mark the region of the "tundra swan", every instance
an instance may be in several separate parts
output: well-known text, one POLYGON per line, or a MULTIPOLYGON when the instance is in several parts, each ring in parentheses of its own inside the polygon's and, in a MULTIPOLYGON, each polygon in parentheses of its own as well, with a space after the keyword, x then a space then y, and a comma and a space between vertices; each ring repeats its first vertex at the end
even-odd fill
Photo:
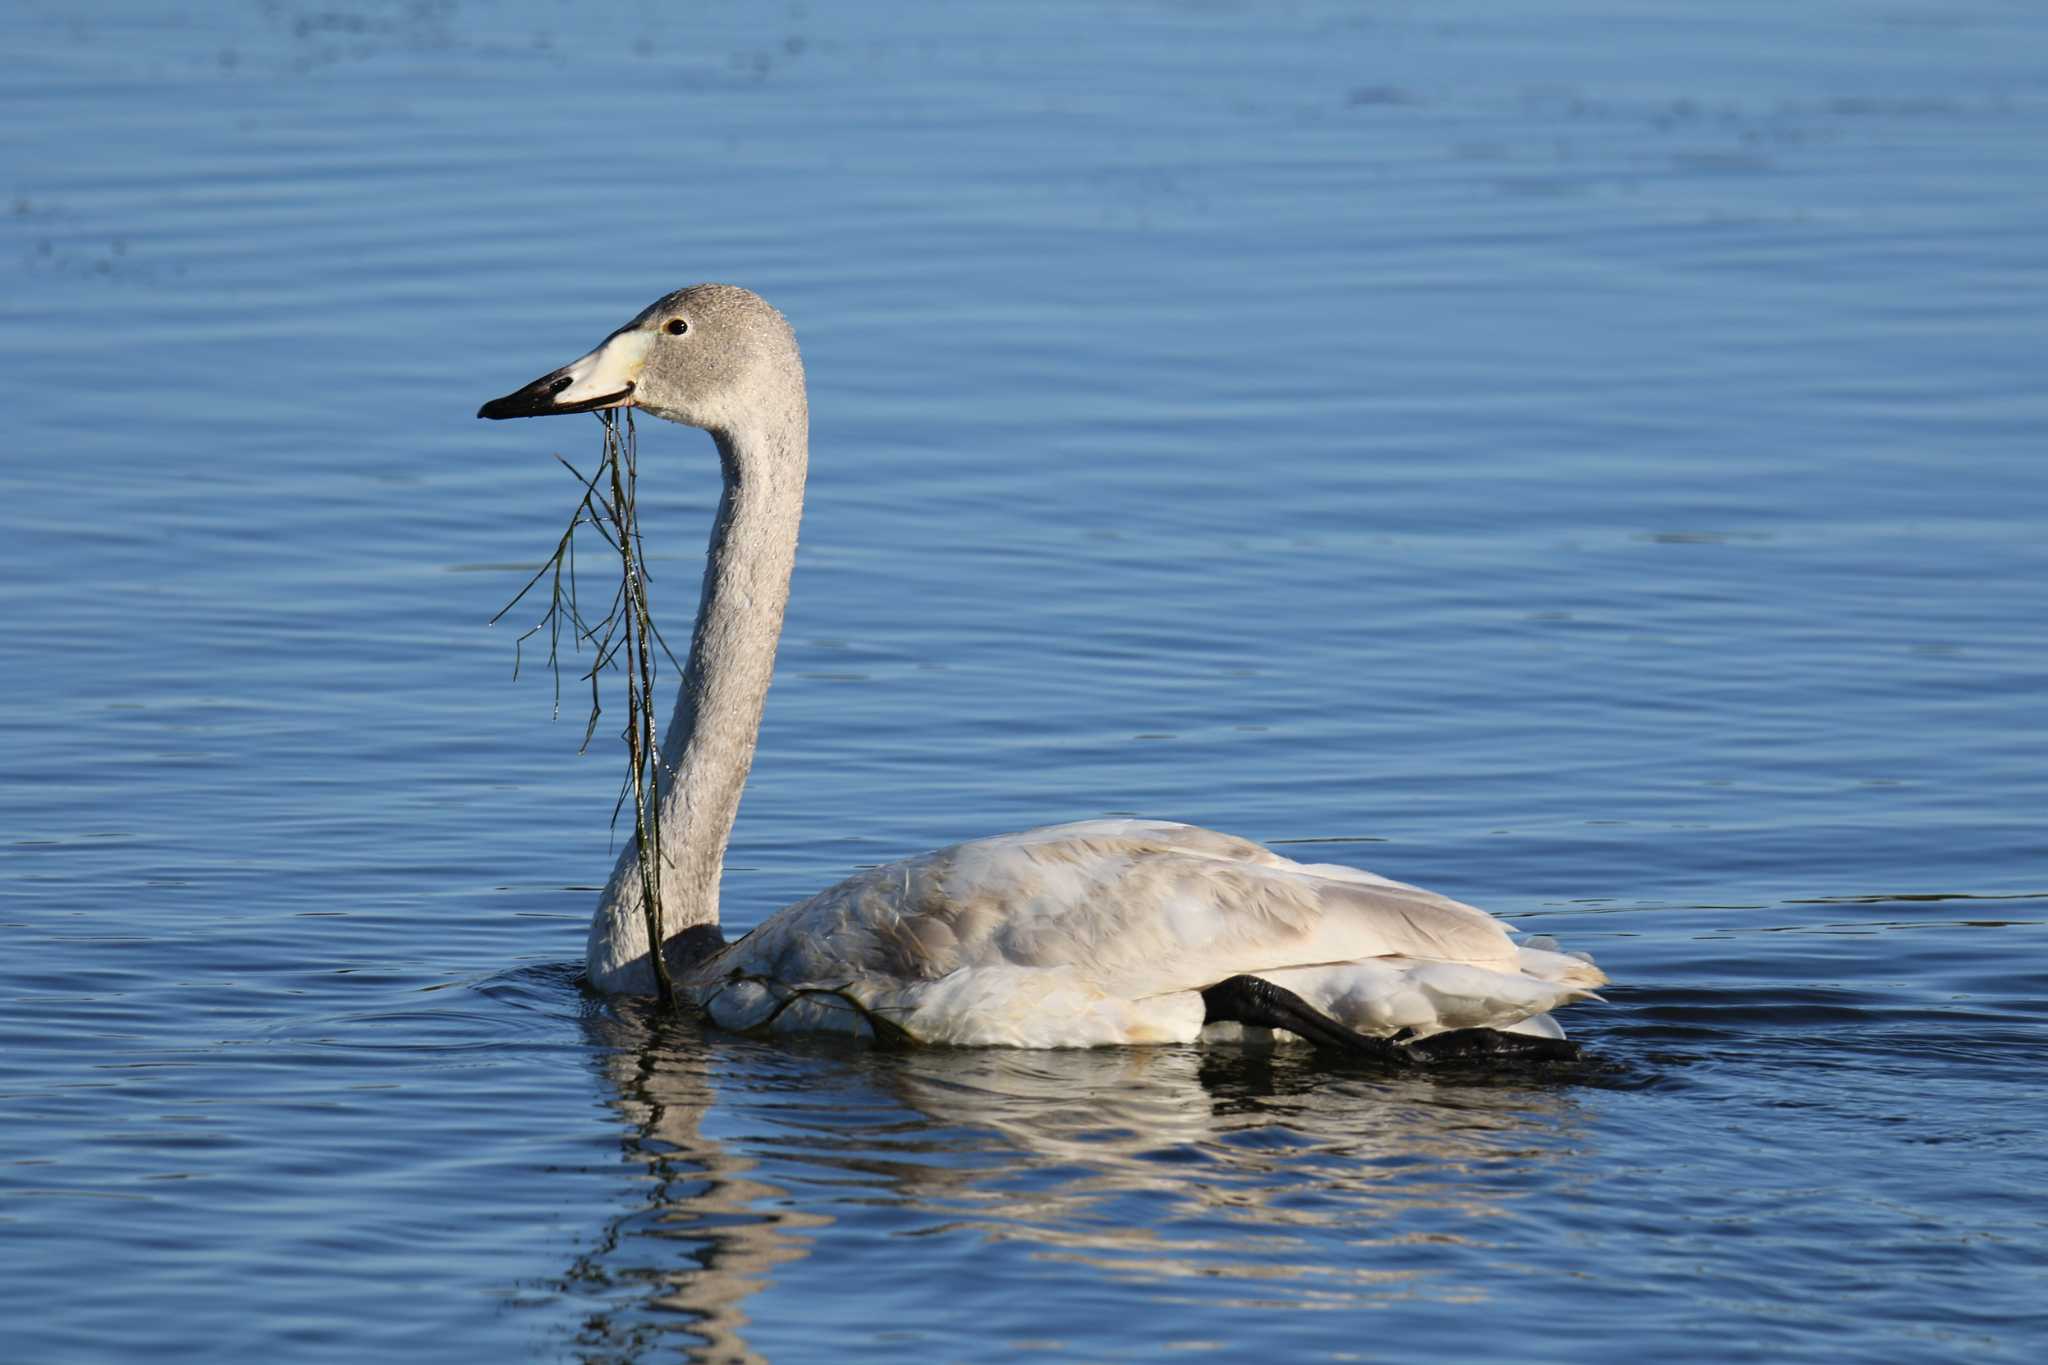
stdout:
MULTIPOLYGON (((967 842, 862 872, 791 907, 729 945, 718 930, 721 865, 753 755, 787 601, 807 477, 809 407, 795 334, 779 312, 744 288, 706 283, 665 295, 582 357, 479 409, 491 420, 629 407, 710 432, 723 473, 696 623, 673 719, 662 738, 659 828, 665 959, 680 995, 716 1025, 734 1030, 835 1032, 937 1043, 1059 1047, 1196 1041, 1206 1030, 1279 1029, 1393 1064, 1487 1050, 1569 1054, 1549 1010, 1590 994, 1605 978, 1586 958, 1516 942, 1501 923, 1476 907, 1346 866, 1296 863, 1250 841, 1182 824, 1132 819, 1089 820, 967 842)), ((654 985, 636 849, 625 847, 591 922, 587 981, 607 994, 652 994, 654 985)))

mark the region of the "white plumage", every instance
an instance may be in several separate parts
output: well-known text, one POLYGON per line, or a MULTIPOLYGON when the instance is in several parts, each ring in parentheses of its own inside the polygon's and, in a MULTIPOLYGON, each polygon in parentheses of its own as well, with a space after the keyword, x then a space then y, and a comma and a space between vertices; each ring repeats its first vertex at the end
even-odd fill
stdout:
MULTIPOLYGON (((708 551, 703 594, 674 719, 663 734, 659 877, 669 961, 681 992, 722 1027, 747 1030, 888 1034, 929 1043, 1067 1047, 1194 1041, 1205 1033, 1205 990, 1242 975, 1273 983, 1360 1034, 1419 1038, 1470 1027, 1562 1037, 1547 1011, 1590 994, 1605 979, 1587 958, 1515 943, 1501 922, 1466 904, 1346 866, 1298 864, 1254 843, 1190 826, 1138 820, 1092 820, 974 841, 866 871, 779 913, 737 943, 714 949, 721 862, 753 754, 787 599, 808 464, 808 411, 801 360, 787 321, 754 294, 730 286, 702 285, 664 296, 588 355, 481 409, 481 417, 513 417, 631 405, 712 432, 725 482, 708 551)), ((649 994, 656 984, 642 909, 643 879, 630 846, 620 859, 590 927, 587 980, 604 992, 649 994)), ((1218 1023, 1211 1034, 1257 1031, 1218 1023)))
POLYGON ((1603 976, 1584 959, 1516 944, 1500 922, 1472 906, 1354 869, 1294 862, 1252 842, 1181 824, 1099 819, 975 841, 872 869, 782 911, 691 973, 684 988, 722 1026, 872 1034, 876 1022, 923 1042, 1048 1047, 1195 1041, 1203 1032, 1202 990, 1236 974, 1255 974, 1285 987, 1357 1031, 1384 1036, 1406 1028, 1420 1037, 1455 1028, 1513 1026, 1590 993, 1603 976))

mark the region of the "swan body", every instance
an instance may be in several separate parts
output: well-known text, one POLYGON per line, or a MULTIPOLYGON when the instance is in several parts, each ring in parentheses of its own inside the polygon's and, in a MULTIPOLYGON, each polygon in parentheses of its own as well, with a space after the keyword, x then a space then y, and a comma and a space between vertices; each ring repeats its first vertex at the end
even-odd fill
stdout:
MULTIPOLYGON (((664 296, 584 357, 480 409, 483 417, 533 416, 631 405, 712 433, 725 481, 707 556, 704 589, 674 718, 661 739, 664 956, 680 994, 718 1025, 738 1030, 882 1035, 929 1043, 1054 1047, 1183 1042, 1244 1027, 1215 1021, 1204 993, 1230 979, 1255 975, 1361 1036, 1418 1040, 1451 1031, 1481 1028, 1561 1039, 1548 1011, 1591 994, 1605 978, 1588 958, 1516 941, 1500 921, 1469 905, 1344 865, 1296 863, 1250 841, 1177 823, 1100 819, 972 841, 865 871, 784 910, 729 946, 717 934, 719 873, 755 745, 788 595, 808 460, 808 412, 801 361, 788 322, 755 294, 729 285, 699 285, 664 296)), ((593 918, 586 957, 588 983, 607 994, 654 993, 636 850, 625 848, 593 918)))
POLYGON ((1252 973, 1282 985, 1357 1031, 1377 1035, 1515 1024, 1582 995, 1601 979, 1588 962, 1559 953, 1516 945, 1499 921, 1468 905, 1347 867, 1297 864, 1252 842, 1186 825, 1138 820, 1095 820, 974 841, 868 870, 781 912, 689 973, 685 990, 720 1026, 872 1034, 878 1026, 925 1042, 1060 1047, 1195 1041, 1204 1028, 1203 989, 1238 973, 1252 973))

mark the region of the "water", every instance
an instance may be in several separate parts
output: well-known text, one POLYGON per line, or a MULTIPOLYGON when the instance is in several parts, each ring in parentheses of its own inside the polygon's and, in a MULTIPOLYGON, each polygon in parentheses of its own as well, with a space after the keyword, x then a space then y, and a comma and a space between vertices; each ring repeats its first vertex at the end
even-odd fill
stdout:
MULTIPOLYGON (((2016 4, 891 6, 887 8, 271 3, 191 8, 17 4, 0 16, 0 254, 6 438, 0 461, 0 1323, 8 1360, 1131 1359, 1193 1354, 1294 1359, 2033 1359, 2048 1327, 2039 1062, 2048 1039, 2048 703, 2048 401, 2039 361, 2048 266, 2048 19, 2016 4), (1566 1021, 1601 1061, 1580 1081, 1385 1079, 1290 1052, 876 1053, 709 1036, 581 997, 573 982, 594 884, 610 868, 614 753, 576 759, 577 702, 552 724, 544 676, 509 680, 515 625, 483 626, 550 543, 574 495, 549 453, 589 458, 595 421, 482 425, 475 405, 579 353, 663 290, 702 277, 751 284, 794 318, 813 372, 814 478, 791 619, 727 879, 738 927, 862 864, 993 831, 1123 810, 1194 820, 1439 887, 1598 954, 1617 986, 1566 1021)), ((716 477, 701 434, 642 427, 657 598, 682 633, 716 477)))

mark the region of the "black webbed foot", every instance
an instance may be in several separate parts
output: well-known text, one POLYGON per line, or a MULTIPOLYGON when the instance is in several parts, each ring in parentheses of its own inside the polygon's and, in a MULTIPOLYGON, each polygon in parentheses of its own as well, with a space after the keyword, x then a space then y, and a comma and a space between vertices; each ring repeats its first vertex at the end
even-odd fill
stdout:
POLYGON ((1410 1068, 1422 1065, 1571 1061, 1579 1057, 1579 1046, 1567 1040, 1478 1028, 1454 1030, 1415 1040, 1407 1029, 1389 1039, 1358 1033, 1313 1006, 1293 992, 1256 976, 1239 974, 1202 991, 1206 1023, 1235 1022, 1249 1026, 1289 1030, 1314 1045, 1392 1068, 1410 1068))
POLYGON ((1405 1043, 1407 1049, 1433 1063, 1477 1061, 1569 1061, 1579 1057, 1579 1045, 1565 1039, 1542 1037, 1484 1028, 1469 1028, 1440 1033, 1405 1043))
POLYGON ((690 926, 668 937, 663 947, 663 955, 672 978, 683 976, 727 947, 721 928, 716 925, 699 924, 690 926))
POLYGON ((1252 975, 1237 975, 1202 991, 1206 1022, 1235 1022, 1253 1027, 1280 1028, 1295 1033, 1315 1046, 1333 1049, 1390 1067, 1412 1068, 1417 1060, 1406 1046, 1353 1031, 1284 988, 1252 975))

